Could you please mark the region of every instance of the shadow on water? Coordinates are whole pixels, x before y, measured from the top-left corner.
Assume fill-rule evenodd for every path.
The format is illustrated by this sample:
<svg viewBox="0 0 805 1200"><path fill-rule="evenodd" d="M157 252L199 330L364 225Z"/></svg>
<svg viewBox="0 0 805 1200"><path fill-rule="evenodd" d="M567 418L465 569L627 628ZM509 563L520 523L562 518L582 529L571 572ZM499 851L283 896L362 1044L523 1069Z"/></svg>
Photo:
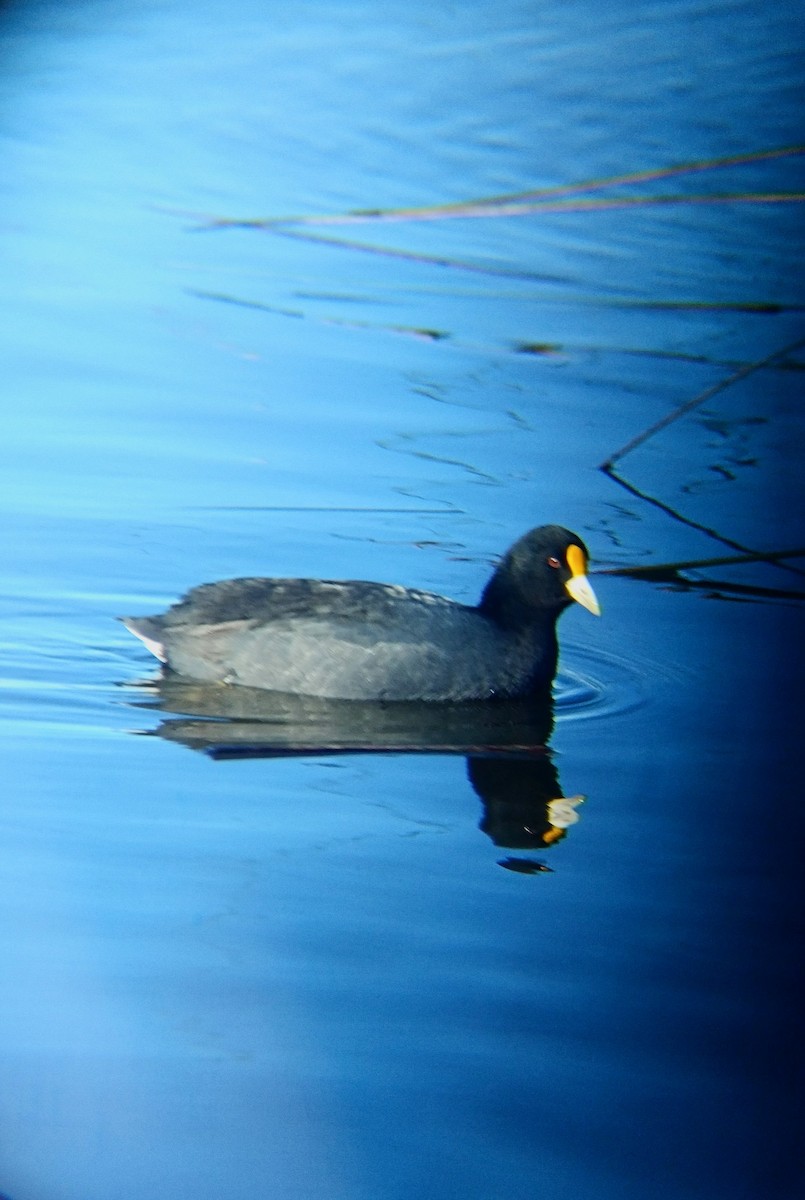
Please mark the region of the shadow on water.
<svg viewBox="0 0 805 1200"><path fill-rule="evenodd" d="M204 753L217 761L343 754L431 754L465 756L468 781L484 807L479 827L500 848L541 851L559 841L579 818L576 810L584 796L564 797L548 742L554 726L554 701L550 694L528 701L439 704L397 702L393 703L335 700L181 680L169 674L141 686L148 696L136 705L173 714L147 733ZM499 861L501 866L527 875L551 869L532 859L510 857ZM586 698L586 688L579 682L574 696Z"/></svg>

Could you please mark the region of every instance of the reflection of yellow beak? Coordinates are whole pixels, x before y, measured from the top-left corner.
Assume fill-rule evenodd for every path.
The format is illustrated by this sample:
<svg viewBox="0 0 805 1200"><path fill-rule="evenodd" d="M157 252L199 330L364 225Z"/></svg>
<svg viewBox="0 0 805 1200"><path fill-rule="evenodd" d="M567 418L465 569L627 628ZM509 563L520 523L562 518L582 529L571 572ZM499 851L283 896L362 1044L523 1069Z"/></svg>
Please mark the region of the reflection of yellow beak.
<svg viewBox="0 0 805 1200"><path fill-rule="evenodd" d="M567 550L567 564L571 571L571 577L565 584L565 588L572 599L580 604L595 615L600 615L601 610L598 601L586 575L586 563L583 551L578 546L572 545Z"/></svg>

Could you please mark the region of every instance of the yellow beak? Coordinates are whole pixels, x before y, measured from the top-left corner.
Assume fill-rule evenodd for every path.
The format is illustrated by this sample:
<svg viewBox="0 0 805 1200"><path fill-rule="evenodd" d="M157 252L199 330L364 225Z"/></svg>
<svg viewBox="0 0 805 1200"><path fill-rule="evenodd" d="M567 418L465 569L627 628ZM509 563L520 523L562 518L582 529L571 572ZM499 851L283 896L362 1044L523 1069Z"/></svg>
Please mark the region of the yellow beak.
<svg viewBox="0 0 805 1200"><path fill-rule="evenodd" d="M598 601L586 575L586 563L584 554L578 546L572 545L567 550L567 564L571 571L571 577L565 584L565 588L572 599L580 604L594 615L600 615L601 610Z"/></svg>

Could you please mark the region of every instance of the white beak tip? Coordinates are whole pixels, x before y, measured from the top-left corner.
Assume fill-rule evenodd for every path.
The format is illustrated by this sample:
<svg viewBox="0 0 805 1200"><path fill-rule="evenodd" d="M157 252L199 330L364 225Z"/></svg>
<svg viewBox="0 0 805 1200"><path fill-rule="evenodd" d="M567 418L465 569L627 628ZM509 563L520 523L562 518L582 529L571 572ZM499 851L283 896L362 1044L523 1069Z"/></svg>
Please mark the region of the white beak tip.
<svg viewBox="0 0 805 1200"><path fill-rule="evenodd" d="M594 615L601 616L601 610L596 596L586 576L582 575L577 575L572 577L566 582L565 587L570 597Z"/></svg>

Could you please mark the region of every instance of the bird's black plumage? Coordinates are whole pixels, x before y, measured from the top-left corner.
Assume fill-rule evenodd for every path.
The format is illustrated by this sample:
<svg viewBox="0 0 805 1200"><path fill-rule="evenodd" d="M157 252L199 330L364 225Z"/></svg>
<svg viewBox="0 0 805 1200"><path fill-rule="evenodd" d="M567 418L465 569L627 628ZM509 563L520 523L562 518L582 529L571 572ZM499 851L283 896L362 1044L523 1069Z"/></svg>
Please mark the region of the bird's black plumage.
<svg viewBox="0 0 805 1200"><path fill-rule="evenodd" d="M161 615L121 619L170 670L190 679L231 683L277 691L346 699L451 701L523 697L549 686L557 665L556 619L574 598L595 613L599 608L585 576L588 553L580 538L560 526L544 526L526 533L504 556L486 586L477 607L464 605L426 591L373 582L302 579L245 578L200 585Z"/></svg>

